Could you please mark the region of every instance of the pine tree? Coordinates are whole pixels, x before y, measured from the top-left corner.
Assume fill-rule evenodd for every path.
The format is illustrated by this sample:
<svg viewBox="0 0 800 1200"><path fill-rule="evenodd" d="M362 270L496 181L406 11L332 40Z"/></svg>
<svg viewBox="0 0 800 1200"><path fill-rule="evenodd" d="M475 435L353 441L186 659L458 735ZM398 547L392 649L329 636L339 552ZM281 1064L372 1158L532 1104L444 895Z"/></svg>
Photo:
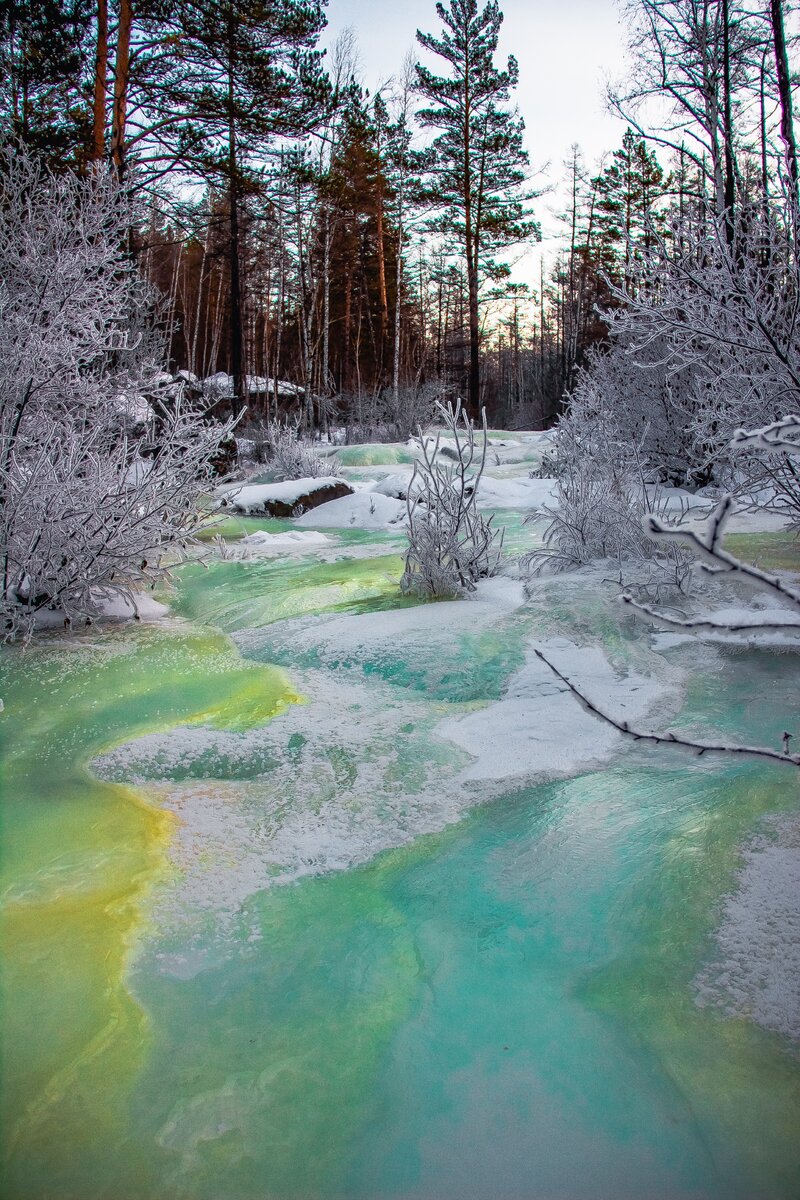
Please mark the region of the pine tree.
<svg viewBox="0 0 800 1200"><path fill-rule="evenodd" d="M495 0L491 0L479 13L477 0L449 0L448 6L438 2L436 12L445 27L440 38L417 31L418 43L448 63L449 73L439 77L422 64L417 64L418 90L428 104L417 115L422 126L440 131L423 158L425 181L423 199L436 214L429 229L456 242L464 258L467 278L469 321L469 360L468 397L473 416L480 407L480 342L479 304L481 280L500 278L506 273L497 261L497 253L539 232L525 205L529 197L523 193L528 158L522 143L524 124L516 112L508 109L509 96L518 79L517 61L510 55L504 71L493 64L503 16Z"/></svg>
<svg viewBox="0 0 800 1200"><path fill-rule="evenodd" d="M657 203L670 187L653 151L648 150L644 141L629 128L623 136L622 147L613 152L612 161L593 182L597 192L594 247L598 265L612 282L631 287L635 261L652 246L655 232L663 231L665 222L663 214L658 211Z"/></svg>
<svg viewBox="0 0 800 1200"><path fill-rule="evenodd" d="M92 10L88 0L4 0L0 7L0 132L10 135L43 155L46 162L55 168L81 165L87 157L90 137L89 90L87 75L88 42Z"/></svg>
<svg viewBox="0 0 800 1200"><path fill-rule="evenodd" d="M228 219L229 369L235 383L234 410L239 411L244 401L246 371L243 316L242 241L243 210L249 196L258 191L261 166L276 140L301 136L316 125L327 101L327 87L316 42L325 24L322 0L176 0L175 4L161 0L149 10L160 29L161 45L168 46L172 69L164 73L163 53L159 52L159 73L143 106L157 132L166 157L227 195ZM165 111L181 115L179 122L158 124L158 116Z"/></svg>

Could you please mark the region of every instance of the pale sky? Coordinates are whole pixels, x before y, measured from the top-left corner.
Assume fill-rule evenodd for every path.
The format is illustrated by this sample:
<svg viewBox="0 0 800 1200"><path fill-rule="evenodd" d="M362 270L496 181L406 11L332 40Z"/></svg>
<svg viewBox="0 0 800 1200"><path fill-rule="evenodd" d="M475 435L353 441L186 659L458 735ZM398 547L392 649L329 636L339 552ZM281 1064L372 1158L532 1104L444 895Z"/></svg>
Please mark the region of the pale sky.
<svg viewBox="0 0 800 1200"><path fill-rule="evenodd" d="M624 74L625 33L616 0L500 0L505 15L498 54L501 65L510 52L519 61L520 81L514 98L525 121L527 146L534 171L550 163L543 180L555 184L563 174L562 164L574 142L581 147L588 167L593 170L602 154L618 147L626 126L605 110L604 81ZM433 0L383 0L377 3L366 0L329 0L327 12L329 24L322 43L330 48L343 27L351 26L357 38L365 84L373 90L400 68L407 51L422 52L415 39L416 28L438 35L441 28ZM535 205L547 243L557 227L548 210L558 206L557 196L543 196ZM440 60L426 58L434 68Z"/></svg>

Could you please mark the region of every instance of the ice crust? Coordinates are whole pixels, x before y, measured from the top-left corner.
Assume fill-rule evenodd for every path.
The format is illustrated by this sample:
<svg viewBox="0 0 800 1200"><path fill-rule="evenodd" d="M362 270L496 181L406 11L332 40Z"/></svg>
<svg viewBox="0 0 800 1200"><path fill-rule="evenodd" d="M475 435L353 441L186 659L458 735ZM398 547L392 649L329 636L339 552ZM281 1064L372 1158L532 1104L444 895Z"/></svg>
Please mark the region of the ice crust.
<svg viewBox="0 0 800 1200"><path fill-rule="evenodd" d="M800 817L786 815L770 819L765 830L744 848L735 891L724 900L720 924L714 936L715 955L695 979L696 999L699 1006L716 1005L728 1015L747 1017L762 1026L800 1044Z"/></svg>
<svg viewBox="0 0 800 1200"><path fill-rule="evenodd" d="M531 651L507 677L498 699L445 700L426 687L427 671L435 678L439 662L449 678L456 625L467 646L471 637L526 640L529 617L520 581L497 577L480 585L476 598L368 614L303 618L235 635L246 657L305 664L292 672L292 681L307 703L290 707L265 725L245 733L195 727L148 735L100 756L92 765L101 777L135 782L180 819L170 852L174 871L155 895L155 928L170 930L177 924L232 919L249 895L273 884L355 866L456 821L471 807L532 783L568 776L617 755L625 739L589 716ZM674 673L657 680L612 669L602 651L551 638L536 641L559 666L609 698L614 711L637 718L674 688ZM372 667L401 660L409 667L408 680L386 679Z"/></svg>
<svg viewBox="0 0 800 1200"><path fill-rule="evenodd" d="M567 776L606 760L619 748L624 736L586 711L531 649L523 668L512 677L505 696L481 712L442 721L437 732L473 755L475 760L459 775L460 782L489 784L493 780L507 781L523 775L529 782ZM636 721L647 715L657 701L665 701L665 681L631 673L620 679L599 647L581 647L562 638L534 644L569 678L579 679L582 691L601 701L605 710L618 719Z"/></svg>
<svg viewBox="0 0 800 1200"><path fill-rule="evenodd" d="M330 545L331 541L330 537L320 532L314 530L304 531L290 531L274 534L264 531L256 531L251 534L246 534L241 540L249 549L268 556L295 551L303 552L307 549Z"/></svg>

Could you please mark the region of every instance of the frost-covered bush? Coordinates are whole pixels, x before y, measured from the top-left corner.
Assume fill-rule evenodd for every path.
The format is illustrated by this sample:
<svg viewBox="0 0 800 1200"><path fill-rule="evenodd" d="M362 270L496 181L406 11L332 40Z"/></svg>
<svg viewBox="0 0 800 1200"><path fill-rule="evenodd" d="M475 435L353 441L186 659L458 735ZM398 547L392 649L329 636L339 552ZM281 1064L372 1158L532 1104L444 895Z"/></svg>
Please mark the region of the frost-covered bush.
<svg viewBox="0 0 800 1200"><path fill-rule="evenodd" d="M300 438L299 421L292 423L283 423L275 421L264 421L248 428L248 437L254 443L257 461L266 463L280 480L295 480L305 478L320 478L336 473L337 464L335 459L322 457L311 443Z"/></svg>
<svg viewBox="0 0 800 1200"><path fill-rule="evenodd" d="M426 427L435 417L438 403L442 400L443 390L439 383L413 383L398 387L397 395L390 389L383 389L372 394L343 394L339 399L339 408L345 416L347 444L407 441L419 427Z"/></svg>
<svg viewBox="0 0 800 1200"><path fill-rule="evenodd" d="M403 592L431 598L450 597L475 590L477 582L496 573L500 562L502 537L477 509L477 489L484 467L488 441L485 410L483 416L483 435L480 452L476 447L474 430L458 402L455 406L437 403L436 408L448 440L454 447L453 458L443 462L439 456L440 438L428 439L419 431L421 459L416 462L408 490L408 548L401 585Z"/></svg>
<svg viewBox="0 0 800 1200"><path fill-rule="evenodd" d="M707 619L686 619L646 606L627 595L622 598L640 612L674 628L750 635L763 632L800 633L800 592L776 575L768 573L739 559L724 548L724 534L735 505L733 496L729 492L721 498L702 531L671 526L657 513L648 513L645 524L651 536L661 544L672 546L688 546L699 562L700 568L718 578L728 576L760 585L796 612L796 619L775 621L769 616L744 617L740 623L721 617L713 616ZM758 429L737 431L732 440L733 450L747 446L757 453L784 458L795 468L800 457L800 415L794 414ZM785 742L784 755L788 752Z"/></svg>
<svg viewBox="0 0 800 1200"><path fill-rule="evenodd" d="M778 511L800 513L800 493L794 464L779 456L732 452L732 441L736 428L756 424L763 427L800 408L800 224L797 200L791 193L783 201L739 207L732 225L705 212L674 222L666 238L653 235L651 248L642 257L629 290L615 289L619 305L609 317L612 342L609 355L595 357L591 373L614 407L620 432L639 442L650 463L672 482L699 485L711 482Z"/></svg>
<svg viewBox="0 0 800 1200"><path fill-rule="evenodd" d="M88 179L51 176L25 149L7 146L0 151L0 621L5 638L30 632L40 609L59 609L67 620L93 615L108 596L122 595L134 604L134 589L163 575L165 550L186 543L199 523L198 502L211 476L211 461L230 427L205 424L202 411L175 392L163 370L163 345L153 326L154 297L123 252L133 214L112 180L101 172Z"/></svg>
<svg viewBox="0 0 800 1200"><path fill-rule="evenodd" d="M543 510L549 521L544 538L545 547L526 557L525 563L538 571L548 564L559 570L585 565L599 560L613 560L624 576L641 578L641 566L651 582L683 586L689 575L689 556L675 546L661 545L644 532L643 523L647 513L664 510L664 497L657 483L648 481L646 463L637 444L622 433L616 421L616 412L592 376L585 376L573 398L570 411L560 422L555 450L556 504Z"/></svg>

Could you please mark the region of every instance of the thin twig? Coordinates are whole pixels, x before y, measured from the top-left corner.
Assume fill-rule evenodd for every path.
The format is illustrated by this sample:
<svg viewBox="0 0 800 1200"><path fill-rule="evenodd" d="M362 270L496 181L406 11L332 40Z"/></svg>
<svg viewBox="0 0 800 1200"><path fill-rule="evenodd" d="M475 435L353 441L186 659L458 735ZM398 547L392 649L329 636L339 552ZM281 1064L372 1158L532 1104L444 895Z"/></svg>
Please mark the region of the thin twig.
<svg viewBox="0 0 800 1200"><path fill-rule="evenodd" d="M619 721L605 712L592 701L539 650L534 648L535 654L566 686L586 710L598 717L621 733L632 738L636 741L644 741L659 745L672 745L694 750L699 757L708 752L740 755L764 758L800 768L800 754L790 754L764 747L741 746L709 743L697 741L668 732L661 735L639 731L632 728L624 721ZM784 746L789 744L784 734Z"/></svg>

